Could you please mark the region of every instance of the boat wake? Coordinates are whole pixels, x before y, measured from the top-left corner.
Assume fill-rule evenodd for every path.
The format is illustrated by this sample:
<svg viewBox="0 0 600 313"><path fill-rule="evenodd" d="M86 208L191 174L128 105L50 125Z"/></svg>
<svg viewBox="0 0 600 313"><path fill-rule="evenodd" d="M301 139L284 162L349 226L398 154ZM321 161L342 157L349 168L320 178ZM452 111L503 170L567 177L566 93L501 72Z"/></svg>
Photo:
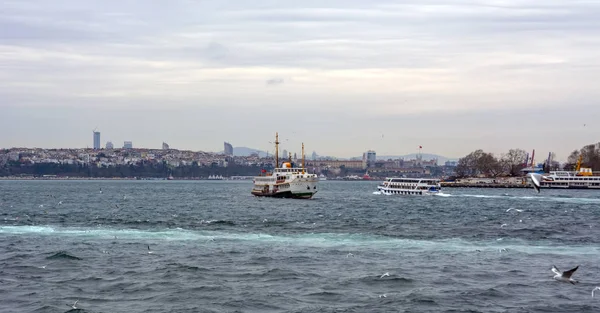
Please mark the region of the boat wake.
<svg viewBox="0 0 600 313"><path fill-rule="evenodd" d="M291 245L321 248L344 247L365 248L375 247L379 249L384 248L445 251L473 251L477 250L495 252L502 248L519 253L548 253L565 255L582 254L600 256L600 249L593 249L585 245L558 246L542 242L525 241L519 239L499 241L495 240L479 241L472 241L455 238L436 240L413 239L358 233L318 233L287 235L273 235L261 233L245 233L214 231L201 231L181 229L148 230L128 229L88 229L65 227L67 228L47 226L42 227L20 226L1 226L0 234L12 234L38 236L93 238L100 240L112 240L116 236L121 240L137 240L145 242L149 240L158 241L191 241L203 244L212 244L216 242L226 241L250 244L280 244L287 247ZM52 253L47 259L56 259L79 260L80 258L63 251Z"/></svg>

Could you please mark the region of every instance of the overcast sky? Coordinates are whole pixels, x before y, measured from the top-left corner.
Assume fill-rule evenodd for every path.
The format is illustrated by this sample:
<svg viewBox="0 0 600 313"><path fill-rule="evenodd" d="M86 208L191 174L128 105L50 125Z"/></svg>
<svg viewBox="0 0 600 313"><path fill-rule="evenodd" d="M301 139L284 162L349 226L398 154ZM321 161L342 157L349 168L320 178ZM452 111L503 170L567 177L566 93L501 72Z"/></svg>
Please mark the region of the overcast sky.
<svg viewBox="0 0 600 313"><path fill-rule="evenodd" d="M159 148L164 140L174 148L210 151L222 151L224 141L240 146L269 150L276 130L281 134L285 149L299 151L302 140L309 152L344 157L357 156L371 148L381 155L414 153L421 144L424 152L458 158L478 148L500 154L511 148L535 149L540 156L553 150L563 161L570 151L600 140L600 17L600 1L554 0L414 0L410 1L364 0L151 1L5 0L0 2L0 147L92 147L92 131L96 126L102 132L102 144L109 140L121 147L124 140L132 140L135 147Z"/></svg>

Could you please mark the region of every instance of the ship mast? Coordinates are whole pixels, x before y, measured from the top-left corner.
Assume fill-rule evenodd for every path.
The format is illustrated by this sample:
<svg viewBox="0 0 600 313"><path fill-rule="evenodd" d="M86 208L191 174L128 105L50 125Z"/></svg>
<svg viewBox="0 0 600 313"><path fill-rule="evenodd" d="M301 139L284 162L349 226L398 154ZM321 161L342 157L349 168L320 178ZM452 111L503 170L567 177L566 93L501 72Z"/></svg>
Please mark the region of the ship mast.
<svg viewBox="0 0 600 313"><path fill-rule="evenodd" d="M276 137L275 144L276 147L275 152L275 168L278 168L279 164L278 166L278 147L279 143L278 138L278 133L276 133Z"/></svg>
<svg viewBox="0 0 600 313"><path fill-rule="evenodd" d="M305 171L305 156L304 147L304 143L302 143L302 172L304 175Z"/></svg>

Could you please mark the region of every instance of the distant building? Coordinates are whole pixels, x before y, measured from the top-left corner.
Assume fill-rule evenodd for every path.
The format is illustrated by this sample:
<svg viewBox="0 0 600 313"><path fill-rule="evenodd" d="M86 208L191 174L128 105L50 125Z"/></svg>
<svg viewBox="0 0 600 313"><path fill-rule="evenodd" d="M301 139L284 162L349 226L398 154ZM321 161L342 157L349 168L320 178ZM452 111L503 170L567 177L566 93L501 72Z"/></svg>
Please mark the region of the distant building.
<svg viewBox="0 0 600 313"><path fill-rule="evenodd" d="M112 142L110 141L109 140L106 144L106 146L105 146L107 150L114 149L114 146Z"/></svg>
<svg viewBox="0 0 600 313"><path fill-rule="evenodd" d="M318 156L316 152L317 151L313 151L312 156L312 160L316 160Z"/></svg>
<svg viewBox="0 0 600 313"><path fill-rule="evenodd" d="M284 159L287 159L289 157L288 152L285 148L282 152L282 155Z"/></svg>
<svg viewBox="0 0 600 313"><path fill-rule="evenodd" d="M317 161L307 161L307 166L336 168L343 166L347 168L352 168L357 169L362 167L362 161L340 160L319 160Z"/></svg>
<svg viewBox="0 0 600 313"><path fill-rule="evenodd" d="M224 142L224 154L229 156L233 156L233 148L231 144L227 142Z"/></svg>
<svg viewBox="0 0 600 313"><path fill-rule="evenodd" d="M94 131L93 134L93 148L96 150L100 149L100 132Z"/></svg>
<svg viewBox="0 0 600 313"><path fill-rule="evenodd" d="M456 167L457 165L457 161L446 161L445 164L445 166L450 167Z"/></svg>
<svg viewBox="0 0 600 313"><path fill-rule="evenodd" d="M376 160L376 152L372 150L368 150L368 151L363 153L363 168L369 168L375 166Z"/></svg>
<svg viewBox="0 0 600 313"><path fill-rule="evenodd" d="M162 150L169 150L170 148L168 144L164 142L162 144Z"/></svg>
<svg viewBox="0 0 600 313"><path fill-rule="evenodd" d="M131 141L124 141L124 143L123 148L126 149L133 149L133 145Z"/></svg>

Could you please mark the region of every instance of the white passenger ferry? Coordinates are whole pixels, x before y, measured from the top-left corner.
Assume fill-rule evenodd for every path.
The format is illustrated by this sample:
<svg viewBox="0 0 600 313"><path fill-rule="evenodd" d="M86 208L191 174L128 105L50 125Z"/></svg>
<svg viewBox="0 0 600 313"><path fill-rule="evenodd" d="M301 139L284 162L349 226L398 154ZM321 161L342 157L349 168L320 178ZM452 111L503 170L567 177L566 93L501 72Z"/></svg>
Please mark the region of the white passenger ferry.
<svg viewBox="0 0 600 313"><path fill-rule="evenodd" d="M319 179L317 175L307 173L304 166L304 144L302 144L302 166L297 168L291 159L291 154L288 162L284 162L279 168L278 149L278 134L276 134L275 167L272 173L265 172L259 176L255 177L253 181L254 184L251 193L256 196L290 198L310 199L313 195L317 193L317 187Z"/></svg>
<svg viewBox="0 0 600 313"><path fill-rule="evenodd" d="M541 188L577 189L595 189L600 190L600 176L595 176L591 168L587 168L581 167L583 155L580 155L576 164L575 171L552 171L548 174L530 173L526 176L531 180L531 184L539 193Z"/></svg>
<svg viewBox="0 0 600 313"><path fill-rule="evenodd" d="M530 174L528 175L532 181L532 185L538 192L540 188L578 189L600 189L600 176L593 176L591 170L582 168L579 172L561 171L552 171L549 175L537 174Z"/></svg>
<svg viewBox="0 0 600 313"><path fill-rule="evenodd" d="M378 186L378 189L381 194L392 195L432 195L440 192L441 188L439 179L410 178L387 178L384 182Z"/></svg>

